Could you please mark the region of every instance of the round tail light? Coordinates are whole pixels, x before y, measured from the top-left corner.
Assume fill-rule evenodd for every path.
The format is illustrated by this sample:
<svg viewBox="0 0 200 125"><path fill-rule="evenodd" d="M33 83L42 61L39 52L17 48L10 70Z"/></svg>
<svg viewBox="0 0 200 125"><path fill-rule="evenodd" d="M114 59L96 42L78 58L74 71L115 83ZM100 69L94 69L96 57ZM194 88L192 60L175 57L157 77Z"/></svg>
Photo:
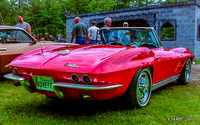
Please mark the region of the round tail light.
<svg viewBox="0 0 200 125"><path fill-rule="evenodd" d="M15 66L14 71L15 73L19 75L21 73L19 71Z"/></svg>
<svg viewBox="0 0 200 125"><path fill-rule="evenodd" d="M86 83L91 83L92 79L87 75L85 74L83 75L82 76L82 80Z"/></svg>
<svg viewBox="0 0 200 125"><path fill-rule="evenodd" d="M10 71L13 72L13 68L11 67L9 67Z"/></svg>
<svg viewBox="0 0 200 125"><path fill-rule="evenodd" d="M71 77L73 81L78 82L80 81L80 79L78 75L76 74L72 74Z"/></svg>

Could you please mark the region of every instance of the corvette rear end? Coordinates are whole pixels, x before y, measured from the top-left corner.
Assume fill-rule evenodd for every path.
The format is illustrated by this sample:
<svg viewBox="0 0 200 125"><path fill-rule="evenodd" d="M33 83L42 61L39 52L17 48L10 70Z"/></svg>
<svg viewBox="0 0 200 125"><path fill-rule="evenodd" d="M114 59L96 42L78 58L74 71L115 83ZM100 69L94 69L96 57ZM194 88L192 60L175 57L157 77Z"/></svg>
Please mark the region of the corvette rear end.
<svg viewBox="0 0 200 125"><path fill-rule="evenodd" d="M162 45L154 29L150 27L131 27L125 28L119 27L117 28L108 28L110 29L103 28L99 31L103 44L101 45L83 45L77 46L71 45L51 46L34 50L24 54L18 57L9 64L12 73L4 76L6 78L18 81L17 85L23 85L26 90L30 92L37 92L51 97L79 99L90 100L106 100L122 96L125 100L124 103L131 107L145 107L149 102L152 91L167 84L177 80L181 84L188 84L190 79L191 67L194 56L189 49L183 47L172 49L165 49Z"/></svg>
<svg viewBox="0 0 200 125"><path fill-rule="evenodd" d="M9 65L12 73L4 76L6 78L19 81L24 87L27 91L32 92L36 92L44 94L48 96L58 97L62 99L65 98L81 99L94 100L105 100L113 98L120 96L124 93L128 86L132 78L133 74L127 75L120 75L123 74L128 74L129 69L125 68L120 68L123 70L116 71L107 69L106 66L113 62L109 61L112 56L126 50L122 47L115 47L115 50L111 47L102 45L97 46L84 46L80 47L74 46L75 47L60 46L60 48L48 47L50 48L41 52L40 50L32 52L29 52L30 54L20 56L16 59ZM97 51L104 49L105 53L101 53ZM84 63L78 60L85 60L86 63ZM77 55L81 50L82 54ZM97 54L94 57L94 51ZM116 76L115 78L112 76Z"/></svg>

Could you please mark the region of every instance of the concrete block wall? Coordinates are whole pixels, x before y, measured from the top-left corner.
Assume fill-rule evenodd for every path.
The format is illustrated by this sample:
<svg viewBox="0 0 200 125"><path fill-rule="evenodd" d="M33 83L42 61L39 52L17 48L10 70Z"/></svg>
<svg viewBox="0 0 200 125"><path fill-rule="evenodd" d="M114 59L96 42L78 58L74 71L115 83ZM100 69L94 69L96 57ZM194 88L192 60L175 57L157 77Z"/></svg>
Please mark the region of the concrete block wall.
<svg viewBox="0 0 200 125"><path fill-rule="evenodd" d="M146 20L148 24L152 27L154 27L160 37L161 35L161 29L162 25L166 22L169 22L174 26L175 30L175 39L171 40L161 40L162 43L165 48L169 48L169 49L177 47L185 47L189 48L191 52L195 55L197 59L200 59L200 41L197 40L197 22L198 18L200 21L200 8L196 0L192 0L194 1L175 3L160 5L149 6L143 7L131 8L116 10L107 11L92 13L76 15L70 15L66 16L66 34L67 42L70 42L72 29L75 24L73 19L77 16L81 17L81 22L85 23L88 27L89 29L90 25L90 22L94 20L98 23L102 23L104 18L107 17L111 17L113 20L113 22L117 21L121 21L141 19Z"/></svg>
<svg viewBox="0 0 200 125"><path fill-rule="evenodd" d="M173 25L175 29L175 35L176 39L171 41L163 40L162 43L165 48L169 48L182 47L186 47L190 49L194 54L195 52L195 33L196 35L195 28L195 17L194 15L196 6L181 6L179 7L174 7L173 9L169 8L165 8L163 11L159 11L159 12L156 17L158 21L158 23L163 20L171 20L175 21L175 26ZM160 31L161 29L161 27L160 24L157 30ZM159 36L161 36L160 33Z"/></svg>
<svg viewBox="0 0 200 125"><path fill-rule="evenodd" d="M200 10L198 6L196 6L195 15L195 33L196 31L195 38L195 47L194 51L195 49L194 55L195 53L195 58L200 59L200 39L198 39L198 34L197 36L198 32L198 25L200 25Z"/></svg>

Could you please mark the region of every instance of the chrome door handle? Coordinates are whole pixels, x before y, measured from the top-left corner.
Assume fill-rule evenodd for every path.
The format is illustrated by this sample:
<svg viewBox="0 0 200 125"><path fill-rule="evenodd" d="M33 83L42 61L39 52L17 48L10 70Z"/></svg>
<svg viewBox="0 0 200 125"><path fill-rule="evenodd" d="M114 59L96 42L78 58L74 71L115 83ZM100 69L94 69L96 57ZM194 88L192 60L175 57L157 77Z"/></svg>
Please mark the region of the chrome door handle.
<svg viewBox="0 0 200 125"><path fill-rule="evenodd" d="M155 58L158 59L162 58L162 56L158 56L158 57Z"/></svg>
<svg viewBox="0 0 200 125"><path fill-rule="evenodd" d="M8 48L0 48L0 52L1 51L5 52L7 49Z"/></svg>
<svg viewBox="0 0 200 125"><path fill-rule="evenodd" d="M158 63L161 57L162 59L162 56L159 56L155 58L158 60Z"/></svg>

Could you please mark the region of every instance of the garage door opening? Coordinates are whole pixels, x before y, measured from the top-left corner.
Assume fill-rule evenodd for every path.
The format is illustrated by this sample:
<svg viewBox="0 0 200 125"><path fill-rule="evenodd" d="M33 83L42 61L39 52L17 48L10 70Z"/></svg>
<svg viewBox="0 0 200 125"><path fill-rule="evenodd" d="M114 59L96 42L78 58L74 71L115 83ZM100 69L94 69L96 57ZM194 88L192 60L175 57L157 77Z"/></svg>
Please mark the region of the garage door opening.
<svg viewBox="0 0 200 125"><path fill-rule="evenodd" d="M117 21L112 21L112 26L110 27L123 27L123 23L126 22L130 23L129 24L129 27L149 27L149 24L147 23L148 22L142 19L137 19L135 20L131 20ZM104 23L102 22L98 24L97 23L97 27L102 28L104 25Z"/></svg>

